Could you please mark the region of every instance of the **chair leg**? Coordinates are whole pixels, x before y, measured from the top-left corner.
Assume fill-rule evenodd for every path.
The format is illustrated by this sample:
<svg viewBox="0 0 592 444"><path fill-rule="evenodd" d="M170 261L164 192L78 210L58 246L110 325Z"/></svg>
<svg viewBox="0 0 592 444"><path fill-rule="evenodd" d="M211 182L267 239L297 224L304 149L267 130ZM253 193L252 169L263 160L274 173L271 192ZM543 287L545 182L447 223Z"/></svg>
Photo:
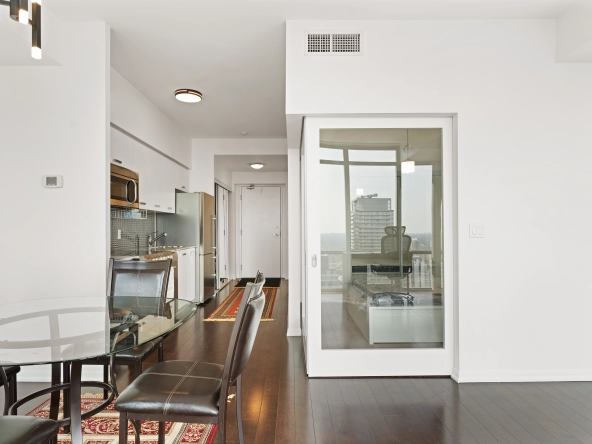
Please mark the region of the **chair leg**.
<svg viewBox="0 0 592 444"><path fill-rule="evenodd" d="M134 427L135 439L135 444L141 444L140 440L141 432L141 420L133 420L131 421Z"/></svg>
<svg viewBox="0 0 592 444"><path fill-rule="evenodd" d="M135 369L136 379L142 372L142 361L140 361L135 364Z"/></svg>
<svg viewBox="0 0 592 444"><path fill-rule="evenodd" d="M103 382L105 383L109 383L109 369L108 365L104 365L103 368ZM107 389L104 389L103 392L103 399L107 399L109 394L109 393Z"/></svg>
<svg viewBox="0 0 592 444"><path fill-rule="evenodd" d="M163 362L164 360L164 354L163 345L164 341L161 341L158 346L158 362Z"/></svg>
<svg viewBox="0 0 592 444"><path fill-rule="evenodd" d="M127 444L128 442L128 433L127 435L128 423L127 414L123 412L120 412L119 431L119 444Z"/></svg>
<svg viewBox="0 0 592 444"><path fill-rule="evenodd" d="M241 376L238 376L236 383L236 410L238 427L239 443L244 444L243 422L242 421L242 404L241 391L242 387Z"/></svg>
<svg viewBox="0 0 592 444"><path fill-rule="evenodd" d="M110 383L113 388L115 394L115 398L119 396L117 385L116 369L115 364L115 355L112 355L110 361L110 366L109 364L110 372Z"/></svg>
<svg viewBox="0 0 592 444"><path fill-rule="evenodd" d="M17 391L17 377L15 374L11 379L10 383L9 384L10 391L11 405L17 402L18 398ZM17 414L17 410L15 408L15 414Z"/></svg>
<svg viewBox="0 0 592 444"><path fill-rule="evenodd" d="M158 425L158 444L165 444L165 422L159 422Z"/></svg>

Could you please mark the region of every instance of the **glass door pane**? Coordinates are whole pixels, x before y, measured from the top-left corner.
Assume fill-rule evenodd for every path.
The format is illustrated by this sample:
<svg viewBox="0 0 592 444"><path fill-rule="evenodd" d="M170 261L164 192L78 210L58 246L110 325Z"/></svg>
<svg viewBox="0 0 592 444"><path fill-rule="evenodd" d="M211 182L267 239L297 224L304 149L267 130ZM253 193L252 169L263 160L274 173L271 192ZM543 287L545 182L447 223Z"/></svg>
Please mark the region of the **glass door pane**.
<svg viewBox="0 0 592 444"><path fill-rule="evenodd" d="M442 129L417 128L408 130L403 128L349 129L321 129L319 155L320 189L321 349L416 348L442 348L444 340L443 288L442 275Z"/></svg>

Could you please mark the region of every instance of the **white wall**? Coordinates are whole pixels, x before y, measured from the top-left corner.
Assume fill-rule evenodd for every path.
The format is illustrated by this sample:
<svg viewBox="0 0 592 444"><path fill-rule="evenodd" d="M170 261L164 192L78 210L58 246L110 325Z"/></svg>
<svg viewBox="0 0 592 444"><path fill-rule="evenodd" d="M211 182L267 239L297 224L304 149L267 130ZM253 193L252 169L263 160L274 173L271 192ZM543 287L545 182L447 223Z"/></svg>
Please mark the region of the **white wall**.
<svg viewBox="0 0 592 444"><path fill-rule="evenodd" d="M190 189L194 192L205 192L212 195L214 194L215 172L214 155L272 155L276 154L285 155L287 148L287 141L284 139L193 139L192 143L193 147L193 162L192 171L190 171ZM219 180L230 185L230 183L224 182L229 179L228 175L223 173Z"/></svg>
<svg viewBox="0 0 592 444"><path fill-rule="evenodd" d="M108 193L109 63L109 28L101 22L62 22L44 5L44 54L56 61L59 66L0 66L0 191L3 210L0 225L0 279L2 283L1 302L50 298L106 295L106 269L108 254ZM42 367L25 368L18 379L42 379L49 377L49 370ZM47 189L42 187L42 175L63 175L63 188ZM0 60L4 54L0 48Z"/></svg>
<svg viewBox="0 0 592 444"><path fill-rule="evenodd" d="M162 112L119 73L111 67L111 122L121 129L139 139L160 153L174 160L187 168L192 168L191 139L186 135ZM175 99L171 95L171 101Z"/></svg>
<svg viewBox="0 0 592 444"><path fill-rule="evenodd" d="M592 0L578 0L559 17L557 19L557 60L563 62L592 62Z"/></svg>
<svg viewBox="0 0 592 444"><path fill-rule="evenodd" d="M302 115L427 114L457 114L458 219L460 230L457 248L458 258L458 356L456 372L460 381L592 379L592 332L588 314L592 308L591 285L585 277L592 234L587 226L591 213L584 196L592 187L592 176L588 172L592 157L587 134L592 114L592 64L556 64L555 59L555 22L551 20L467 21L352 21L348 22L294 21L287 22L287 82L286 99L288 134L297 134ZM365 39L364 56L304 56L304 30L363 30ZM483 221L487 232L485 239L468 239L468 221Z"/></svg>
<svg viewBox="0 0 592 444"><path fill-rule="evenodd" d="M300 195L300 149L288 149L288 250L289 254L288 263L289 270L288 275L294 277L288 281L288 295L294 295L289 297L288 310L288 325L287 336L301 336L301 330L300 318L301 288L301 231L300 210L301 206Z"/></svg>

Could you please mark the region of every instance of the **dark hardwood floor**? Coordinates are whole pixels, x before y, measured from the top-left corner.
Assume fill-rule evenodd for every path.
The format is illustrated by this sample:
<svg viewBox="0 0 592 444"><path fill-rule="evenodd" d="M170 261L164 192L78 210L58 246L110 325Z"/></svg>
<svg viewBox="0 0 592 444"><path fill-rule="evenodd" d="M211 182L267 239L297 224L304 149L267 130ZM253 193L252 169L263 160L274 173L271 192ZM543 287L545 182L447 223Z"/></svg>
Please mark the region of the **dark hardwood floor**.
<svg viewBox="0 0 592 444"><path fill-rule="evenodd" d="M243 375L245 439L247 443L400 443L527 444L592 443L592 383L565 382L561 383L488 383L458 385L452 379L412 378L323 379L307 379L304 368L301 338L287 338L287 285L283 281L273 312L274 321L261 323L251 360ZM166 359L199 360L224 363L232 322L201 322L229 292L225 291L220 297L199 309L197 315L165 340ZM122 369L118 379L121 387L126 386L135 375ZM236 418L232 412L229 427L230 443L236 440ZM40 386L37 384L20 384L20 396ZM230 400L233 413L235 399ZM155 355L147 365L156 361Z"/></svg>

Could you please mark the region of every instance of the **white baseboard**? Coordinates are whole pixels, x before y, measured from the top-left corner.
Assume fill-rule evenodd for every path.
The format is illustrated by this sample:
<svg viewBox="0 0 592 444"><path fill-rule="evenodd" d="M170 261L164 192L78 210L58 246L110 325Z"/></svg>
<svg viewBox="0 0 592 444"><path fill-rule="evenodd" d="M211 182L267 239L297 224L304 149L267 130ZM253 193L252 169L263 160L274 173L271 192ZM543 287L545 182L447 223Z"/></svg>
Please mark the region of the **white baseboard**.
<svg viewBox="0 0 592 444"><path fill-rule="evenodd" d="M453 367L451 374L451 378L457 382L458 384L459 380L459 371L457 367Z"/></svg>
<svg viewBox="0 0 592 444"><path fill-rule="evenodd" d="M290 337L291 336L302 336L301 328L297 327L299 328L289 328L287 331L286 336Z"/></svg>
<svg viewBox="0 0 592 444"><path fill-rule="evenodd" d="M510 370L488 371L458 371L458 369L453 369L452 377L459 383L496 382L549 382L572 381L592 381L592 369L579 369L575 370L569 369L543 370L538 369L532 370Z"/></svg>
<svg viewBox="0 0 592 444"><path fill-rule="evenodd" d="M51 382L51 365L36 365L34 366L21 366L21 370L17 375L17 382ZM103 367L98 365L85 365L82 370L82 381L103 381Z"/></svg>

